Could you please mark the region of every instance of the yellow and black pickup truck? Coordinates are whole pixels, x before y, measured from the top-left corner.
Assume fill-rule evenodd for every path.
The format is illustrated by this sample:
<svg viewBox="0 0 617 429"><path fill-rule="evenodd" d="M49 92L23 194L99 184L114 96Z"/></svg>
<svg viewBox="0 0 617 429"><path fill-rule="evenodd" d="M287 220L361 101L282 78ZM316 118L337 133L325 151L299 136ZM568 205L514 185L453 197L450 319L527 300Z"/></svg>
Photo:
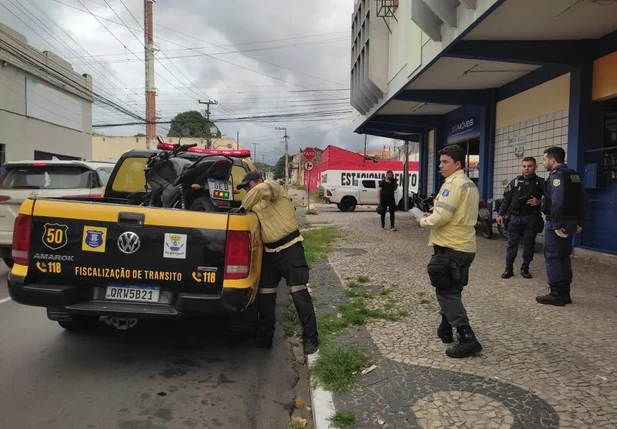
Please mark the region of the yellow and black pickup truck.
<svg viewBox="0 0 617 429"><path fill-rule="evenodd" d="M217 212L203 212L128 204L128 195L145 188L144 166L154 151L134 150L124 154L116 164L101 198L59 199L52 198L28 199L22 203L15 223L12 253L15 263L8 277L10 297L18 303L47 308L48 317L70 331L94 328L102 315L119 328L131 326L136 319L151 318L171 319L222 312L230 316L230 330L253 330L256 322L255 300L260 273L263 246L257 217L251 213L239 213L231 207L219 207ZM216 162L227 167L230 187L249 170L255 169L248 160L226 156L202 155L209 157L205 162ZM232 171L239 166L243 171Z"/></svg>

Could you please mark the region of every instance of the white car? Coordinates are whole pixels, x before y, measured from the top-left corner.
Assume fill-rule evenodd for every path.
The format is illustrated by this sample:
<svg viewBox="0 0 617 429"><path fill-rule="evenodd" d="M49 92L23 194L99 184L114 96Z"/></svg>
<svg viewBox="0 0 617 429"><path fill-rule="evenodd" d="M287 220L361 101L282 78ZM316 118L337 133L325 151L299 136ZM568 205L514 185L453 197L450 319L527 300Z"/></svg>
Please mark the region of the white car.
<svg viewBox="0 0 617 429"><path fill-rule="evenodd" d="M341 186L327 187L324 191L324 202L336 204L339 209L344 212L350 212L354 211L357 205L379 205L378 199L379 183L382 179L360 179L356 182L356 186ZM395 194L395 198L398 208L402 210L404 206L403 195L403 185L399 184ZM413 204L412 199L414 193L409 190L410 208Z"/></svg>
<svg viewBox="0 0 617 429"><path fill-rule="evenodd" d="M114 166L114 162L96 161L68 161L50 160L48 161L24 161L8 162L3 165L4 170L0 178L0 254L7 266L12 267L13 263L11 252L12 246L14 222L23 201L34 193L41 197L80 197L93 198L100 197Z"/></svg>

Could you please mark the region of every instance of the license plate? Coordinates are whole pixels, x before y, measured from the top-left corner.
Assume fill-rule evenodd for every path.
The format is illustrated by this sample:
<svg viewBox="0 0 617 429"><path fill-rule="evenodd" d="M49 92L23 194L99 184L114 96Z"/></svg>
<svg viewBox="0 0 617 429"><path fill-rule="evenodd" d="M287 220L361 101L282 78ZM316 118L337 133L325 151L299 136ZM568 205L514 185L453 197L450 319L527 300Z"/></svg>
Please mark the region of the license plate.
<svg viewBox="0 0 617 429"><path fill-rule="evenodd" d="M135 301L144 302L149 302L158 303L160 290L157 286L138 286L116 285L108 285L106 292L106 299L115 300Z"/></svg>
<svg viewBox="0 0 617 429"><path fill-rule="evenodd" d="M209 190L211 198L217 199L228 200L233 200L233 193L231 187L231 182L227 181L212 179L208 179Z"/></svg>

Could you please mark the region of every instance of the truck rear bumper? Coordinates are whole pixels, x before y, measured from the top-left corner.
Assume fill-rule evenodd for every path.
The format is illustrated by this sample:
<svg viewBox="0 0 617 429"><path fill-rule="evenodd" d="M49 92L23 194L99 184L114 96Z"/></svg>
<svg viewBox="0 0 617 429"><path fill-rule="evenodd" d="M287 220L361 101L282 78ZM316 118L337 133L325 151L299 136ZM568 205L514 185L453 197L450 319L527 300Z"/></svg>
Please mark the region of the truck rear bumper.
<svg viewBox="0 0 617 429"><path fill-rule="evenodd" d="M178 319L194 315L200 315L222 313L236 313L244 311L250 305L252 294L252 288L224 288L220 296L184 293L178 293L171 303L152 303L128 301L119 301L93 298L92 288L82 286L64 285L34 284L23 285L23 278L9 273L7 281L11 298L16 302L25 305L50 308L57 312L105 316L117 316L143 318L161 318Z"/></svg>

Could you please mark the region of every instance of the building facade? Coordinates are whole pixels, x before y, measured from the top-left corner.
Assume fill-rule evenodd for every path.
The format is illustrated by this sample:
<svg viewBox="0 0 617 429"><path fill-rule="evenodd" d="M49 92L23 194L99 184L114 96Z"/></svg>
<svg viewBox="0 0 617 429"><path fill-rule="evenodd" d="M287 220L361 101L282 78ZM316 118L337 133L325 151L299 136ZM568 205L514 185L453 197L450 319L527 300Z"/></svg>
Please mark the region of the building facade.
<svg viewBox="0 0 617 429"><path fill-rule="evenodd" d="M443 180L438 171L437 150L449 144L460 144L468 153L467 174L476 182L483 201L502 197L505 183L520 173L520 163L525 156L534 156L539 164L538 174L547 177L541 163L544 149L551 146L562 146L567 152L566 163L581 174L590 202L587 224L582 234L575 239L575 246L617 255L617 225L607 220L617 216L617 49L617 4L594 1L570 3L557 0L413 0L394 3L383 0L357 0L353 22L370 22L359 39L356 28L352 26L352 59L358 44L364 46L363 67L353 63L351 70L351 104L356 110L355 132L405 140L418 135L420 142L420 189L436 193ZM387 53L388 58L372 59L376 50Z"/></svg>
<svg viewBox="0 0 617 429"><path fill-rule="evenodd" d="M62 159L90 159L92 154L91 136L92 132L92 80L90 76L74 72L71 65L51 52L41 52L28 45L27 39L19 33L0 23L0 165L8 161L57 158Z"/></svg>
<svg viewBox="0 0 617 429"><path fill-rule="evenodd" d="M91 143L92 159L99 160L118 159L124 152L134 149L146 150L147 146L147 138L144 136L107 136L96 134L92 136ZM237 143L235 139L229 138L212 138L212 149L242 149ZM207 143L206 138L198 138L182 137L181 144L197 144L199 148L205 148ZM166 143L176 144L181 140L177 137L164 137Z"/></svg>

